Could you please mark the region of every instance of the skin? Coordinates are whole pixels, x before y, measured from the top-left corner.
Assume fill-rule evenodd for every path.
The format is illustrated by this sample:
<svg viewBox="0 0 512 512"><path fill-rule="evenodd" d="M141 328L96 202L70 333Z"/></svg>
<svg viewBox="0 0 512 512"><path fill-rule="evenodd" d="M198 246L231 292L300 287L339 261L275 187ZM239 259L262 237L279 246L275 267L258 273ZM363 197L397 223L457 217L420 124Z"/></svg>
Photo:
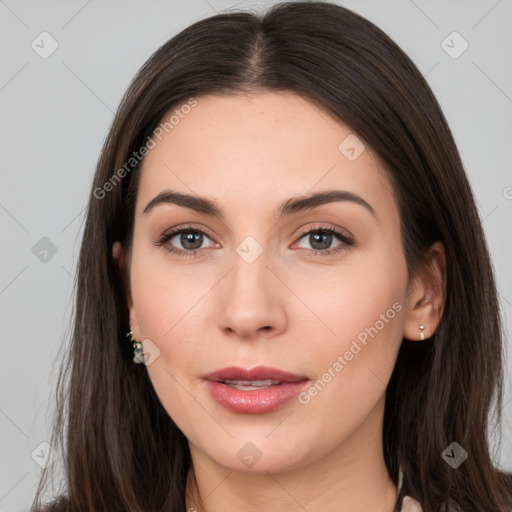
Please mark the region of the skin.
<svg viewBox="0 0 512 512"><path fill-rule="evenodd" d="M157 394L167 412L189 440L193 467L187 483L187 507L210 512L253 511L283 511L392 512L397 492L384 463L382 436L385 393L402 339L420 340L419 324L425 325L425 339L435 331L441 315L443 295L444 253L439 243L431 248L433 274L428 280L409 275L401 243L398 205L387 176L368 146L354 162L337 149L352 130L316 105L292 93L263 93L234 96L211 95L199 97L197 105L150 151L143 164L136 204L133 246L129 254L116 242L112 251L126 277L127 299L134 339L151 341L161 352L146 368ZM202 375L227 366L251 367L264 365L307 376L315 383L350 348L357 335L377 322L397 302L402 308L378 332L307 405L294 399L275 411L256 415L235 413L224 408L207 393ZM278 219L274 213L278 205L295 195L340 188L359 195L373 207L375 214L351 201L334 202ZM160 204L144 215L145 205L165 188L214 199L227 215L222 220L173 204ZM204 232L202 255L188 258L174 254L154 243L165 231L190 224ZM299 228L317 229L319 224L350 232L355 243L349 247L334 236L327 250L343 244L345 249L329 256L312 254L320 245L308 234L299 234ZM248 235L254 238L264 252L249 264L235 250ZM262 456L252 467L246 467L236 455L249 442L256 446ZM187 251L177 235L166 245ZM191 475L195 475L202 506Z"/></svg>

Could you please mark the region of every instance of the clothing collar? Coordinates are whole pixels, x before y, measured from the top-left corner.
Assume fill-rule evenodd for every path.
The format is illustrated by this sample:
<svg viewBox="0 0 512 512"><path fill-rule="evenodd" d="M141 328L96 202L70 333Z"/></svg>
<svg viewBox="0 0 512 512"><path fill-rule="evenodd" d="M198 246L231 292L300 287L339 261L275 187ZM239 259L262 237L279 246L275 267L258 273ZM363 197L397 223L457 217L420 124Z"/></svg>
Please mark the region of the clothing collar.
<svg viewBox="0 0 512 512"><path fill-rule="evenodd" d="M406 495L404 490L403 483L403 472L400 465L399 469L398 482L398 488L397 499L394 510L393 512L422 512L422 508L420 504L415 500L411 497Z"/></svg>

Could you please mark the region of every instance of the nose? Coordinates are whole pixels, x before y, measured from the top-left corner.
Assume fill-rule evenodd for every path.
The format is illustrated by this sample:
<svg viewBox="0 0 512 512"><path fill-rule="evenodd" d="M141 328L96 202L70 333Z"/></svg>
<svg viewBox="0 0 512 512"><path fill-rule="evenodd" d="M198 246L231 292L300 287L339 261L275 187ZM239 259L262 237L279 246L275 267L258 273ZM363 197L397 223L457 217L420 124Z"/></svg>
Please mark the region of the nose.
<svg viewBox="0 0 512 512"><path fill-rule="evenodd" d="M267 267L268 261L265 250L255 261L249 263L236 253L233 266L218 290L219 295L218 304L218 326L231 337L247 341L253 340L263 336L270 337L274 336L286 328L286 314L285 310L286 296L286 288L276 276L276 271Z"/></svg>

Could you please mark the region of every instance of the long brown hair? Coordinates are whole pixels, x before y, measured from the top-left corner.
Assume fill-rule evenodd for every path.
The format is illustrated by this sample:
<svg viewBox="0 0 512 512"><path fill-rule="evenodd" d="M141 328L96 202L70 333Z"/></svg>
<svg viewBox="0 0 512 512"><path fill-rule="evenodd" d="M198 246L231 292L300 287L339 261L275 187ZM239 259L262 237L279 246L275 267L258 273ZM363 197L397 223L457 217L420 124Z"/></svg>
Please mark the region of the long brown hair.
<svg viewBox="0 0 512 512"><path fill-rule="evenodd" d="M502 336L495 283L481 222L454 140L439 105L421 73L401 49L375 25L344 7L325 2L288 2L275 5L262 15L240 11L218 14L192 24L158 49L138 72L122 100L101 153L91 189L75 287L76 297L71 345L59 377L55 421L51 444L63 449L65 487L49 509L72 511L185 511L185 484L191 462L187 439L165 411L152 386L144 365L133 365L133 349L125 336L130 327L123 281L112 255L112 244L118 240L128 249L131 245L139 163L130 160L148 140L170 108L209 93L234 94L256 91L290 91L309 99L347 125L379 156L393 185L399 202L404 250L411 275L422 267L428 247L437 240L445 245L447 267L445 307L437 332L426 343L414 344L404 339L387 389L383 437L385 459L390 475L396 483L399 463L403 469L405 491L420 502L425 512L435 512L456 501L464 511L510 511L512 496L511 478L494 466L487 436L501 423L502 393ZM470 456L455 470L440 455L453 442L459 443ZM44 472L32 510L43 510L40 499L48 479Z"/></svg>

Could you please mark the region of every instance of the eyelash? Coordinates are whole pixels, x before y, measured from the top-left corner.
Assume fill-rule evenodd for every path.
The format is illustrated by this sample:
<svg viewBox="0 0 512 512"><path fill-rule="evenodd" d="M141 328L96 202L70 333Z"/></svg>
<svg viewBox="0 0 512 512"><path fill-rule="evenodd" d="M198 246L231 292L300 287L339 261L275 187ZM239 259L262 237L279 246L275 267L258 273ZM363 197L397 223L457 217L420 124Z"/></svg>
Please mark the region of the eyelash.
<svg viewBox="0 0 512 512"><path fill-rule="evenodd" d="M342 232L331 227L319 225L314 228L301 231L298 236L298 241L306 235L313 233L324 233L335 235L342 243L334 248L325 250L305 249L307 251L311 252L313 256L329 256L347 249L354 245L354 241ZM165 233L154 243L158 246L163 246L175 236L185 232L199 233L209 238L208 234L201 230L192 226L185 226ZM196 257L209 248L203 248L191 250L187 250L177 249L169 245L164 248L170 253L176 254L181 257Z"/></svg>

